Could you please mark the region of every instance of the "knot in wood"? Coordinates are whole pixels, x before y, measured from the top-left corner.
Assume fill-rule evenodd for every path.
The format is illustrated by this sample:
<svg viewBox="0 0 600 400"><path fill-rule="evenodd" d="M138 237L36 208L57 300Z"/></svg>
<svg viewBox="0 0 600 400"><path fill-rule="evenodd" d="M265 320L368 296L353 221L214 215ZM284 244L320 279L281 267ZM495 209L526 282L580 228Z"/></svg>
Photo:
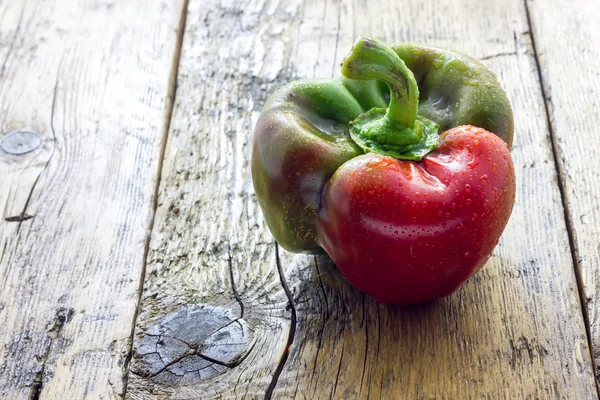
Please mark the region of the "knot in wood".
<svg viewBox="0 0 600 400"><path fill-rule="evenodd" d="M231 309L203 304L197 304L182 309L166 316L148 329L134 344L134 359L132 370L135 374L151 379L159 383L173 386L196 383L226 371L239 365L251 351L253 343L248 325L242 318L237 318Z"/></svg>
<svg viewBox="0 0 600 400"><path fill-rule="evenodd" d="M14 131L7 134L3 137L0 143L0 147L5 153L13 155L23 155L33 151L39 147L42 142L42 138L40 134L29 131L20 130L18 131Z"/></svg>

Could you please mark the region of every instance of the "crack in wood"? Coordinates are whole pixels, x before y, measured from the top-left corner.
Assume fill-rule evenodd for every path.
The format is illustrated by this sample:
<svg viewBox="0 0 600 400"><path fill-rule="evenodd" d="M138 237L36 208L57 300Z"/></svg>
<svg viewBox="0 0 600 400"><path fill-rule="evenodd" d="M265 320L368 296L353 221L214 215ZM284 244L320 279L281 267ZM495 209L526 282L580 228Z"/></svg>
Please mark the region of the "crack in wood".
<svg viewBox="0 0 600 400"><path fill-rule="evenodd" d="M195 355L199 355L196 349L193 349L191 352L185 353L169 362L165 363L164 367L163 367L157 371L152 373L152 374L147 375L136 373L137 375L142 376L147 378L151 378L155 377L177 363L178 363L188 357ZM163 363L164 361L160 353L156 352L155 355L156 353Z"/></svg>
<svg viewBox="0 0 600 400"><path fill-rule="evenodd" d="M23 214L22 214L14 216L6 217L3 219L7 222L21 222L26 221L35 217L33 215Z"/></svg>
<svg viewBox="0 0 600 400"><path fill-rule="evenodd" d="M325 306L325 318L323 318L319 334L319 339L311 376L311 379L313 379L317 369L317 364L319 359L319 355L323 345L325 327L326 323L329 318L330 314L327 293L326 293L316 255L313 258L318 278L323 295Z"/></svg>
<svg viewBox="0 0 600 400"><path fill-rule="evenodd" d="M377 336L376 351L375 360L379 360L380 349L381 333L381 320L380 303L376 301L377 311ZM369 379L368 383L367 394L368 398L370 398L371 390L371 386L373 379ZM383 383L383 378L382 376L382 380L380 383L380 388Z"/></svg>
<svg viewBox="0 0 600 400"><path fill-rule="evenodd" d="M50 118L50 125L54 144L51 154L36 178L30 190L22 211L19 215L6 217L3 219L7 222L18 222L16 248L18 248L21 237L19 233L23 222L35 217L26 213L36 187L41 177L50 164L54 156L56 147L56 132L54 126L54 117L56 109L57 94L64 54L59 63L54 86ZM43 354L39 357L42 361L41 367L34 377L32 385L29 394L29 400L38 400L44 385L44 377L47 361L50 355L52 346L54 340L59 334L65 324L70 321L74 313L73 309L60 308L57 312L53 324L48 330L50 341ZM2 76L4 69L4 65L0 75Z"/></svg>
<svg viewBox="0 0 600 400"><path fill-rule="evenodd" d="M344 350L345 346L344 347L344 342L342 342L342 348L340 356L340 360L338 366L335 382L332 391L330 395L330 400L332 399L336 392L338 384L340 374L341 370L342 362L344 354Z"/></svg>
<svg viewBox="0 0 600 400"><path fill-rule="evenodd" d="M215 373L221 373L234 368L241 364L253 349L255 344L250 329L242 318L236 317L236 312L229 308L217 307L202 303L181 309L164 317L154 325L134 344L134 352L131 372L137 376L151 380L155 383L175 386L179 384L178 378L184 378L187 384L209 378L215 374L208 369L211 364ZM198 376L192 374L199 371Z"/></svg>
<svg viewBox="0 0 600 400"><path fill-rule="evenodd" d="M140 377L145 378L151 378L155 377L166 371L173 373L170 371L168 371L168 368L184 360L185 358L196 355L204 359L201 355L194 353L186 353L180 357L166 364L163 368L156 372L151 374L152 375L147 375L137 371L131 371L131 373ZM210 365L194 370L186 371L185 373L199 372L209 368L213 368L217 373L221 372L212 365ZM215 364L226 366L220 363ZM159 358L163 358L158 354L157 354Z"/></svg>
<svg viewBox="0 0 600 400"><path fill-rule="evenodd" d="M207 361L212 362L219 365L230 368L233 368L241 364L248 356L252 351L255 345L255 341L245 354L240 358L234 359L234 361L232 362L223 362L212 357L207 356L201 353L198 354L198 356ZM233 343L229 345L236 345L241 344L243 343Z"/></svg>
<svg viewBox="0 0 600 400"><path fill-rule="evenodd" d="M319 280L320 285L324 298L324 300L326 308L326 312L325 319L328 319L330 315L329 305L328 301L328 297L325 288L322 278L320 269L318 264L317 257L316 255L312 257L314 257L314 261L316 268L317 272L317 276Z"/></svg>
<svg viewBox="0 0 600 400"><path fill-rule="evenodd" d="M600 387L598 371L595 359L589 314L586 305L585 296L586 298L580 259L578 252L577 242L574 236L574 226L570 209L566 193L566 186L563 177L565 173L559 160L558 143L558 139L552 122L552 118L550 109L551 99L545 87L541 64L536 42L534 32L528 0L524 0L524 6L533 52L540 88L544 102L544 107L546 114L546 123L549 134L553 160L555 165L557 185L559 189L571 254L580 307L581 312L584 320L587 343L588 343L589 353L595 377L594 381L596 390L596 394L600 397Z"/></svg>
<svg viewBox="0 0 600 400"><path fill-rule="evenodd" d="M64 53L61 57L58 68L53 91L53 97L51 107L50 122L50 126L53 138L53 143L52 150L49 157L32 185L22 211L18 216L6 217L4 221L11 222L18 222L17 230L17 234L19 233L23 222L33 218L35 216L28 215L27 211L36 187L41 177L50 164L55 154L56 148L56 131L54 125L54 117L56 109L58 86L64 58ZM18 248L21 235L18 234L15 248Z"/></svg>
<svg viewBox="0 0 600 400"><path fill-rule="evenodd" d="M68 308L61 307L56 312L54 320L51 327L47 331L49 338L49 342L43 354L39 358L43 361L40 370L35 374L28 398L30 400L39 400L42 391L44 386L44 378L47 362L49 358L54 340L58 337L61 331L66 324L70 322L76 311L72 308L66 309Z"/></svg>
<svg viewBox="0 0 600 400"><path fill-rule="evenodd" d="M363 384L366 371L367 367L368 352L369 342L368 323L366 313L366 295L362 292L362 301L363 317L362 322L365 328L365 351L363 363L363 369L362 373L360 386L359 393L362 393Z"/></svg>
<svg viewBox="0 0 600 400"><path fill-rule="evenodd" d="M202 343L196 346L182 339L171 336L166 336L183 343L193 350L191 353L183 355L178 361L190 356L196 355L205 360L229 368L233 368L241 364L246 359L253 349L255 345L254 341L249 349L242 357L234 359L232 362L224 362L215 358L206 355L202 353L206 348ZM236 319L216 330L207 337L209 337L226 328L235 323L238 323L241 327L240 321L244 321L241 317ZM226 345L243 345L246 343L227 343ZM172 365L176 362L174 361L169 364ZM156 352L160 356L160 353Z"/></svg>
<svg viewBox="0 0 600 400"><path fill-rule="evenodd" d="M56 79L54 83L54 88L52 96L52 104L50 108L50 129L52 133L52 140L53 144L50 156L42 168L32 185L22 210L19 215L3 218L7 222L18 222L17 231L17 241L14 248L19 248L19 243L21 239L21 235L18 234L21 230L22 223L33 218L35 216L27 214L27 209L40 178L46 170L54 157L54 154L56 150L56 131L54 127L54 114L56 111L56 101L58 90L58 85L64 57L64 53L58 65L58 69L56 73Z"/></svg>
<svg viewBox="0 0 600 400"><path fill-rule="evenodd" d="M157 177L154 192L152 210L153 215L144 247L143 263L138 291L138 299L137 304L132 321L132 325L129 343L129 350L126 355L123 362L123 374L122 378L123 388L123 393L122 397L126 398L128 387L128 380L129 368L133 354L133 344L135 329L142 297L149 251L151 237L154 226L154 218L158 205L158 196L160 185L164 157L168 136L177 90L177 80L179 69L184 34L187 21L187 16L189 0L184 0L182 6L175 47L167 97L164 126L163 125L162 145L159 151L158 165L156 175Z"/></svg>
<svg viewBox="0 0 600 400"><path fill-rule="evenodd" d="M510 52L502 52L486 56L479 58L479 62L480 61L488 60L500 57L510 56L514 56L518 55L518 52L514 51Z"/></svg>
<svg viewBox="0 0 600 400"><path fill-rule="evenodd" d="M275 242L275 248L276 262L281 284L287 297L291 312L291 320L286 347L282 355L274 373L271 381L265 393L265 400L269 400L272 398L273 392L277 384L280 375L288 359L295 336L297 321L297 317L296 308L293 296L287 284L281 262L279 252L279 246L277 242Z"/></svg>
<svg viewBox="0 0 600 400"><path fill-rule="evenodd" d="M8 243L6 240L4 243L3 249L1 254L0 252L0 265L2 265L2 262L6 253L7 245L8 247Z"/></svg>
<svg viewBox="0 0 600 400"><path fill-rule="evenodd" d="M232 290L234 297L238 303L240 307L240 318L244 318L244 305L238 292L237 292L233 271L233 265L232 260L231 249L228 249L228 260L230 277Z"/></svg>

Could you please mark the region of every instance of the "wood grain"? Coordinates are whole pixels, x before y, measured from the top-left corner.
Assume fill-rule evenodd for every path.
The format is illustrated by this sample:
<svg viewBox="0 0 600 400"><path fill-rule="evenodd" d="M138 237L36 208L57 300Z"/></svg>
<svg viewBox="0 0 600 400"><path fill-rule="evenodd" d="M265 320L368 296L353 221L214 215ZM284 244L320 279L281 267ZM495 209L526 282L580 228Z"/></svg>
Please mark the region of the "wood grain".
<svg viewBox="0 0 600 400"><path fill-rule="evenodd" d="M8 399L41 398L119 398L124 391L124 376L144 259L144 252L150 227L170 79L182 2L104 1L0 1L0 217L0 397Z"/></svg>
<svg viewBox="0 0 600 400"><path fill-rule="evenodd" d="M599 108L600 64L600 4L596 2L577 1L571 2L552 1L543 6L537 1L528 1L533 33L540 66L549 121L552 128L552 138L556 152L565 205L572 235L574 258L581 279L582 295L587 313L596 368L596 379L600 377L600 290L600 186L600 131L597 120Z"/></svg>
<svg viewBox="0 0 600 400"><path fill-rule="evenodd" d="M269 387L287 343L291 321L288 298L281 284L275 256L275 247L254 197L250 174L251 131L264 101L271 92L289 80L293 73L286 70L286 62L291 57L290 46L277 38L295 22L299 3L190 1L177 83L177 94L164 160L155 225L151 239L144 290L137 322L127 395L131 398L175 398L208 399L217 397L262 398ZM248 327L248 336L244 337L237 356L227 356L235 362L225 362L206 356L207 339L222 332L222 346L235 335L222 329L236 323ZM216 308L216 319L229 322L218 323L199 323L185 316L198 309Z"/></svg>
<svg viewBox="0 0 600 400"><path fill-rule="evenodd" d="M142 303L137 323L128 394L131 398L370 398L597 398L583 317L581 311L541 90L526 14L523 2L442 1L434 3L414 3L335 1L191 1L184 39L175 108L167 145L155 228L152 237ZM380 305L351 288L326 258L277 252L253 195L249 172L250 136L262 104L277 87L295 78L338 75L338 65L358 34L371 34L389 41L415 41L459 49L485 61L501 78L514 105L517 130L513 154L517 168L518 196L512 219L490 263L451 298L418 306L401 308ZM204 352L209 328L202 327L184 337L174 338L172 320L183 330L197 325L184 319L190 308L220 307L231 323L243 320L253 336L234 365L209 364ZM168 340L148 342L155 336Z"/></svg>

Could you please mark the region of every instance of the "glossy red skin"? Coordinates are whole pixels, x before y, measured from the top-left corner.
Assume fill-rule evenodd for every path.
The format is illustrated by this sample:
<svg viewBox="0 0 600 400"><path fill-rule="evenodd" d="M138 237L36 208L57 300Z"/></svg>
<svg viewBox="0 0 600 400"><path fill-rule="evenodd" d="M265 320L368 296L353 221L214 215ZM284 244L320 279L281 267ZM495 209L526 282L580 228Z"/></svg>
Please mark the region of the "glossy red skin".
<svg viewBox="0 0 600 400"><path fill-rule="evenodd" d="M440 146L420 162L403 161L373 153L362 155L343 164L336 172L324 189L318 225L319 242L342 272L355 287L383 303L412 304L449 295L484 265L491 255L508 221L515 200L515 178L514 167L506 144L496 136L480 128L463 126L446 131L440 138Z"/></svg>

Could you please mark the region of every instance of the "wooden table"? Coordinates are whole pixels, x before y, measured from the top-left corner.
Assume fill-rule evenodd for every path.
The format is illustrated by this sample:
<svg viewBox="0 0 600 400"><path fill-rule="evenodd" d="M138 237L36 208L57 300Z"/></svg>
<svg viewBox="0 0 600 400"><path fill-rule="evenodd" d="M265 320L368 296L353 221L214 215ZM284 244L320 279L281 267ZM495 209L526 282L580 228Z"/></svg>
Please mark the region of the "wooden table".
<svg viewBox="0 0 600 400"><path fill-rule="evenodd" d="M0 387L1 399L209 399L214 398L377 399L587 399L598 398L596 374L600 355L600 128L600 3L584 0L422 1L276 0L125 0L0 0ZM516 139L512 154L516 165L518 196L510 222L488 265L450 298L417 306L400 308L381 305L351 288L326 257L294 255L275 246L254 196L249 169L252 130L263 103L275 89L296 78L339 76L339 64L359 34L368 34L390 42L413 41L459 49L478 58L497 73L508 93L515 111Z"/></svg>

